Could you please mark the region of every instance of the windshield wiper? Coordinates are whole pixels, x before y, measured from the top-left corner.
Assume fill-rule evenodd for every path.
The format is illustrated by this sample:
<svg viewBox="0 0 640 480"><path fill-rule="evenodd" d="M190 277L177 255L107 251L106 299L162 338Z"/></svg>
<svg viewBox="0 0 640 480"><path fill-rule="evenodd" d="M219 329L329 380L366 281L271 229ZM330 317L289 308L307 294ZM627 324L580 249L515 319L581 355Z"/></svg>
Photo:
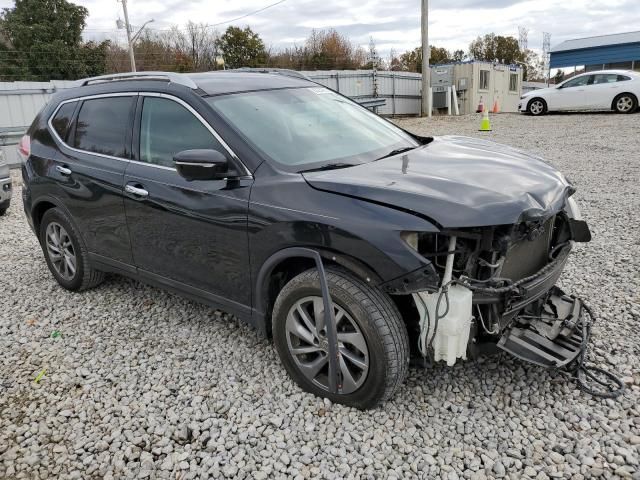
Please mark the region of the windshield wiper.
<svg viewBox="0 0 640 480"><path fill-rule="evenodd" d="M418 148L417 146L412 146L408 147L403 147L395 149L384 155L376 159L376 160L380 160L386 158L400 154L413 149Z"/></svg>
<svg viewBox="0 0 640 480"><path fill-rule="evenodd" d="M302 173L320 171L338 169L342 168L346 168L354 166L359 164L345 163L330 163L317 167L298 171L298 173Z"/></svg>

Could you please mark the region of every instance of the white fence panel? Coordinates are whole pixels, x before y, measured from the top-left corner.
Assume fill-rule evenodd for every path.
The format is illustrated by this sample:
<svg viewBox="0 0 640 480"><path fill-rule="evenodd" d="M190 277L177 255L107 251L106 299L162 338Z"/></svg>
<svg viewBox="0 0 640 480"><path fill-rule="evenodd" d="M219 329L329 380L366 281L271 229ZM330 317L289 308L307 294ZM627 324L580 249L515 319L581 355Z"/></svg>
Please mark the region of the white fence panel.
<svg viewBox="0 0 640 480"><path fill-rule="evenodd" d="M313 80L355 100L371 99L375 97L386 99L386 104L378 109L378 113L385 115L415 115L420 113L421 74L407 72L374 71L370 70L332 70L330 71L308 71L302 72ZM29 126L37 114L44 106L55 92L76 85L74 81L52 81L50 82L0 82L0 145L10 163L17 162L16 145L19 137Z"/></svg>
<svg viewBox="0 0 640 480"><path fill-rule="evenodd" d="M361 99L382 98L386 99L386 106L378 108L378 113L385 115L415 115L420 113L421 74L409 72L381 71L374 72L370 70L348 70L334 71L303 71L310 79L336 91L355 100Z"/></svg>

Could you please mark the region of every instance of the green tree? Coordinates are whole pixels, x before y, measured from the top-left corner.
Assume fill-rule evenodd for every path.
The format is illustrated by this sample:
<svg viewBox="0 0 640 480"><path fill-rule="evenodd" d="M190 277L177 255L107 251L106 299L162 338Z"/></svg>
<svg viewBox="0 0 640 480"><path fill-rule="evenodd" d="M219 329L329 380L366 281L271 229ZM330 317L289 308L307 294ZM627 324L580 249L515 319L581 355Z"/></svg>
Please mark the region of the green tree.
<svg viewBox="0 0 640 480"><path fill-rule="evenodd" d="M558 84L564 80L564 73L562 70L558 69L555 74L553 78L554 82L553 83L557 85Z"/></svg>
<svg viewBox="0 0 640 480"><path fill-rule="evenodd" d="M472 41L469 47L469 56L474 60L488 61L492 62L496 61L507 64L513 64L519 62L525 62L524 53L520 50L517 39L513 37L506 37L490 33L478 38L477 36L476 40Z"/></svg>
<svg viewBox="0 0 640 480"><path fill-rule="evenodd" d="M524 61L524 66L523 79L526 81L544 81L545 79L543 62L539 55L530 49L526 49L523 53Z"/></svg>
<svg viewBox="0 0 640 480"><path fill-rule="evenodd" d="M64 0L16 0L14 8L5 8L0 15L0 77L10 80L31 80L74 79L104 73L106 66L106 52L110 42L83 42L81 35L88 13L87 9Z"/></svg>
<svg viewBox="0 0 640 480"><path fill-rule="evenodd" d="M464 54L461 50L457 50L453 54L448 50L442 47L438 47L431 45L430 48L430 55L429 64L432 65L443 64L462 61ZM422 73L422 47L418 47L413 50L401 54L399 60L403 71L417 72Z"/></svg>
<svg viewBox="0 0 640 480"><path fill-rule="evenodd" d="M230 68L251 67L257 67L265 64L267 59L267 53L263 42L257 33L254 33L248 26L243 29L231 25L217 41L217 45L223 54L226 66Z"/></svg>

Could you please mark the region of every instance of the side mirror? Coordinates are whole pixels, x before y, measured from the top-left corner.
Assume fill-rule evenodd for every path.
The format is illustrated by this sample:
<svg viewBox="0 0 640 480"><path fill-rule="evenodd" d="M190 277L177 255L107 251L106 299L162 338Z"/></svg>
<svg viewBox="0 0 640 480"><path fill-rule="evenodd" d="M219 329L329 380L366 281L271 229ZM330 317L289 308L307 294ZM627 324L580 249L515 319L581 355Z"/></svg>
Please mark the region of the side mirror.
<svg viewBox="0 0 640 480"><path fill-rule="evenodd" d="M189 181L198 180L206 180L223 179L229 177L229 163L227 159L221 152L211 149L194 149L178 152L173 158L177 171L182 177Z"/></svg>

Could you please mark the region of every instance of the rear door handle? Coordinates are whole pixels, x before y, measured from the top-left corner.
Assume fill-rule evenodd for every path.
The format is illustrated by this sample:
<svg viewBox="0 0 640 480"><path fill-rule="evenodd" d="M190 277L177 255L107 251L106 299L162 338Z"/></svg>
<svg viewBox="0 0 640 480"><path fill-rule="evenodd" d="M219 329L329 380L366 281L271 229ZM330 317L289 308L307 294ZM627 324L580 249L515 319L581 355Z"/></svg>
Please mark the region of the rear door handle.
<svg viewBox="0 0 640 480"><path fill-rule="evenodd" d="M63 175L67 176L72 174L72 170L65 166L63 166L57 165L56 168L57 171Z"/></svg>
<svg viewBox="0 0 640 480"><path fill-rule="evenodd" d="M127 184L125 187L125 191L128 193L141 197L146 197L149 195L148 191L143 188L134 186L134 185Z"/></svg>

